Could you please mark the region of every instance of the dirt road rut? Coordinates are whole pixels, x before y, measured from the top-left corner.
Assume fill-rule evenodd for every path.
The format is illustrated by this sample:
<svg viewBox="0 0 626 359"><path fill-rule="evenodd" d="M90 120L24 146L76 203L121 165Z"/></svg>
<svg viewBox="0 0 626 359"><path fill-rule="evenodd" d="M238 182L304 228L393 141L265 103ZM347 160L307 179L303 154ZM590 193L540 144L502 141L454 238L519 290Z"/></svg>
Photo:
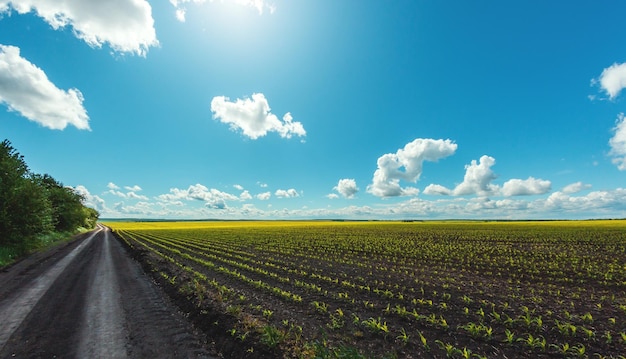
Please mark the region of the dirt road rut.
<svg viewBox="0 0 626 359"><path fill-rule="evenodd" d="M41 358L212 358L206 344L206 339L192 327L142 271L138 264L131 259L120 244L104 226L70 244L46 253L33 256L0 273L0 358Z"/></svg>

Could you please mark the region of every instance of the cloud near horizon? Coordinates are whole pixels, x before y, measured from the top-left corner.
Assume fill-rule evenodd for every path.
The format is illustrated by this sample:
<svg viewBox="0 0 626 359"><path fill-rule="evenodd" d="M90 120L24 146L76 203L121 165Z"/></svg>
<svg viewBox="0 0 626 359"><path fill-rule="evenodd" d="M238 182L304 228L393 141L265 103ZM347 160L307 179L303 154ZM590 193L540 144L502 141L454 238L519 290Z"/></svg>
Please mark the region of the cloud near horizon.
<svg viewBox="0 0 626 359"><path fill-rule="evenodd" d="M0 14L14 10L21 15L33 11L55 30L66 27L71 26L75 36L95 48L100 48L107 43L115 52L135 54L141 56L145 56L149 48L159 45L156 35L150 2L143 0L67 0L63 1L53 0L20 0L4 1L0 0Z"/></svg>
<svg viewBox="0 0 626 359"><path fill-rule="evenodd" d="M376 219L426 218L431 219L451 218L464 219L484 218L499 219L548 219L626 218L626 187L608 191L594 191L584 195L574 196L563 191L551 193L547 198L528 200L509 198L494 200L485 197L463 198L447 198L436 200L425 200L414 196L406 201L372 206L349 206L341 208L309 208L273 210L270 205L266 210L256 209L252 204L244 203L239 207L232 206L220 208L216 205L206 205L201 208L196 208L190 198L180 197L188 200L186 204L180 200L147 202L143 201L130 205L119 201L109 207L101 197L91 195L84 186L79 185L73 189L86 197L85 204L98 210L103 218L134 217L138 218L189 219L215 218L232 219L250 218L259 219L294 218L323 219L321 218Z"/></svg>
<svg viewBox="0 0 626 359"><path fill-rule="evenodd" d="M183 200L191 201L196 200L205 202L205 207L216 209L227 209L226 201L239 201L239 197L213 188L209 189L205 186L201 184L197 184L195 185L191 185L186 189L171 188L170 193L157 196L157 200L164 202L176 202Z"/></svg>
<svg viewBox="0 0 626 359"><path fill-rule="evenodd" d="M377 169L374 173L372 182L367 188L367 192L379 197L392 197L417 195L420 191L414 187L400 187L400 180L415 183L421 176L424 161L436 162L440 159L450 156L456 151L457 145L450 140L438 139L440 140L417 138L395 153L387 153L377 159ZM404 167L404 171L400 170Z"/></svg>
<svg viewBox="0 0 626 359"><path fill-rule="evenodd" d="M58 88L50 81L44 71L39 68L20 55L20 49L14 46L0 45L0 103L6 104L9 110L17 112L22 116L47 128L58 130L64 130L69 124L81 130L90 130L88 113L83 106L83 94L77 89L73 88L66 91Z"/></svg>
<svg viewBox="0 0 626 359"><path fill-rule="evenodd" d="M510 179L503 184L502 188L492 183L497 177L491 168L496 162L492 156L482 155L478 162L472 160L470 164L465 166L466 171L463 182L457 185L454 189L450 189L438 184L430 184L424 190L424 194L433 195L451 195L455 196L470 195L475 195L480 197L497 196L503 196L507 197L516 196L545 194L551 190L551 182L547 180L538 179L531 177L525 180L519 179Z"/></svg>
<svg viewBox="0 0 626 359"><path fill-rule="evenodd" d="M289 112L284 115L282 121L275 115L270 112L271 109L263 93L254 93L250 98L238 99L232 103L226 96L217 96L212 99L211 104L211 110L213 113L213 118L218 120L223 123L229 124L231 129L235 131L241 129L244 135L254 140L265 135L269 132L276 132L283 138L290 138L294 135L302 137L306 135L306 131L300 122L294 122L293 118Z"/></svg>

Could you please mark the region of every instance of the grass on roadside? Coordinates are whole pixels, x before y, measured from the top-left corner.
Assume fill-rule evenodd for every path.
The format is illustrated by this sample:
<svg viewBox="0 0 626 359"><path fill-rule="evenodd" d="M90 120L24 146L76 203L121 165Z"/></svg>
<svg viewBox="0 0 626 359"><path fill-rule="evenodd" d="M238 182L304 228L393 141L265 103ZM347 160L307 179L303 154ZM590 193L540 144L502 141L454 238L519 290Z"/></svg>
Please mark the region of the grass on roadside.
<svg viewBox="0 0 626 359"><path fill-rule="evenodd" d="M66 232L54 232L42 235L39 236L32 248L22 249L14 247L4 247L0 246L0 268L8 266L16 261L33 253L46 250L60 243L71 241L74 237L75 234L87 232L90 229L81 228L74 233Z"/></svg>

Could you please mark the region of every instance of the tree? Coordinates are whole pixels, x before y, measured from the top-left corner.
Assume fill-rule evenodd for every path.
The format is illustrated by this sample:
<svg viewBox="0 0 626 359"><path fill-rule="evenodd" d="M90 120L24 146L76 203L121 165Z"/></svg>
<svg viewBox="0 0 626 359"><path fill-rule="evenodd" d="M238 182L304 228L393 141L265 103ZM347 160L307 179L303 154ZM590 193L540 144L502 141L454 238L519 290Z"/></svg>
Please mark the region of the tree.
<svg viewBox="0 0 626 359"><path fill-rule="evenodd" d="M23 158L12 146L8 139L0 142L0 246L14 248L23 254L37 246L40 237L53 231L60 232L74 232L80 227L91 228L95 227L99 215L96 210L85 207L82 203L84 198L70 187L65 187L49 175L39 175L31 173Z"/></svg>
<svg viewBox="0 0 626 359"><path fill-rule="evenodd" d="M64 186L49 175L45 174L43 176L35 175L35 176L41 187L45 190L52 207L52 217L51 219L56 231L62 232L75 230L75 229L84 225L85 221L85 214L82 203L83 197L70 188Z"/></svg>
<svg viewBox="0 0 626 359"><path fill-rule="evenodd" d="M27 251L33 244L37 235L48 232L52 229L51 214L51 205L46 195L30 172L23 158L12 146L8 140L4 140L0 145L0 245L6 245L14 247L22 251Z"/></svg>

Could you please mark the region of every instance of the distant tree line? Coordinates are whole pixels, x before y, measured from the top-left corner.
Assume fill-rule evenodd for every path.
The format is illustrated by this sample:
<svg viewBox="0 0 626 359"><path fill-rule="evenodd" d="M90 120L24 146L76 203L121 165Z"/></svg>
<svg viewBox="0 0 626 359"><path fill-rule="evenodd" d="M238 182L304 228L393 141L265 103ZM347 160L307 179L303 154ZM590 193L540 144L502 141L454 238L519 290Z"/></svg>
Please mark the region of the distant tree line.
<svg viewBox="0 0 626 359"><path fill-rule="evenodd" d="M99 212L83 205L84 198L71 188L65 187L51 176L32 173L29 169L22 155L20 155L7 139L0 143L0 247L10 248L21 254L37 247L43 238L55 233L73 233L81 227L89 229L94 228L99 217Z"/></svg>

